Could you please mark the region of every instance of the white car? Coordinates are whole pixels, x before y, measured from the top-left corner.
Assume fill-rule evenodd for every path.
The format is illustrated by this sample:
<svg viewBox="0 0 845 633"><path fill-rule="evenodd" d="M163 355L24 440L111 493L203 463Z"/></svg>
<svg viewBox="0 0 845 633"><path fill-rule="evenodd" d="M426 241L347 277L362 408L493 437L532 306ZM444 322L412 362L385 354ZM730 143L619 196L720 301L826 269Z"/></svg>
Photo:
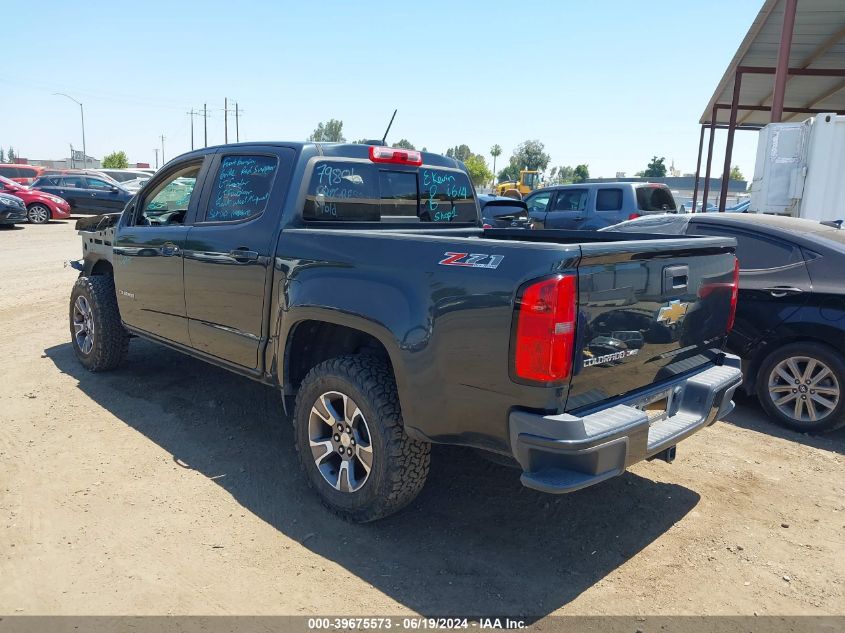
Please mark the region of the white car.
<svg viewBox="0 0 845 633"><path fill-rule="evenodd" d="M135 193L140 190L149 179L150 178L149 174L144 177L141 177L130 180L124 181L120 183L122 187L133 193Z"/></svg>

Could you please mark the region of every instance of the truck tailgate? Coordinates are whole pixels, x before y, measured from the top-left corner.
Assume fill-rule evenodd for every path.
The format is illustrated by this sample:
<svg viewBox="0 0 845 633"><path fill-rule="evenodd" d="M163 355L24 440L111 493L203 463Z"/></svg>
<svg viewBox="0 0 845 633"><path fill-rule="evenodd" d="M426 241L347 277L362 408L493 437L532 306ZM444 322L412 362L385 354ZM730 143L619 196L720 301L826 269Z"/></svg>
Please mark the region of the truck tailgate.
<svg viewBox="0 0 845 633"><path fill-rule="evenodd" d="M609 399L647 387L654 387L679 375L713 363L719 357L730 317L735 261L730 240L708 241L692 246L689 241L640 241L582 244L582 258L578 270L578 309L574 363L566 410L587 410Z"/></svg>

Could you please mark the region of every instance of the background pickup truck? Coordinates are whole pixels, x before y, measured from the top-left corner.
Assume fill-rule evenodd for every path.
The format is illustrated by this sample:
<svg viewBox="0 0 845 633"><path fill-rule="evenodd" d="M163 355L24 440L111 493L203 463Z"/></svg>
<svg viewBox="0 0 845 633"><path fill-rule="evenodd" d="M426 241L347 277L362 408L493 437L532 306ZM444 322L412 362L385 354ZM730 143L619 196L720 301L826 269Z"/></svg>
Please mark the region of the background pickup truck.
<svg viewBox="0 0 845 633"><path fill-rule="evenodd" d="M281 389L305 476L327 506L350 521L370 521L396 511L416 497L427 475L431 443L461 444L506 456L521 468L523 485L552 493L570 492L622 473L631 463L654 457L672 460L676 443L730 411L732 394L741 381L738 359L721 351L736 308L737 272L732 238L482 228L475 193L461 163L441 156L378 146L301 143L252 143L204 149L175 158L155 175L120 214L79 220L85 258L73 264L82 271L70 297L70 330L77 359L92 372L115 368L125 356L131 335L141 336Z"/></svg>

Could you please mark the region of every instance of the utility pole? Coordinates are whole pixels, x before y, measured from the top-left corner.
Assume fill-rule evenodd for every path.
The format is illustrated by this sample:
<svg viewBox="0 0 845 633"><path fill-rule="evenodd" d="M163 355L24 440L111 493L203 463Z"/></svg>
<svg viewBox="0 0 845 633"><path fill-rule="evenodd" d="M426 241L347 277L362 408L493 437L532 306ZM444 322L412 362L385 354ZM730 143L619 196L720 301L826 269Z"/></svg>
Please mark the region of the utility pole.
<svg viewBox="0 0 845 633"><path fill-rule="evenodd" d="M159 150L158 148L154 148L153 150L155 154L155 165L156 171L159 167Z"/></svg>
<svg viewBox="0 0 845 633"><path fill-rule="evenodd" d="M74 153L73 145L74 144L70 143L70 159L71 165L70 163L70 168L73 169L75 168Z"/></svg>
<svg viewBox="0 0 845 633"><path fill-rule="evenodd" d="M161 142L161 158L162 166L165 162L165 160L164 145L165 137L163 134L160 136Z"/></svg>
<svg viewBox="0 0 845 633"><path fill-rule="evenodd" d="M192 108L191 111L187 113L190 117L191 121L190 120L191 134L191 150L195 150L194 131L194 116L200 116L203 114L198 109L196 110Z"/></svg>
<svg viewBox="0 0 845 633"><path fill-rule="evenodd" d="M208 104L204 103L203 113L204 125L204 147L207 147L207 105Z"/></svg>
<svg viewBox="0 0 845 633"><path fill-rule="evenodd" d="M228 145L228 98L224 98L224 143Z"/></svg>
<svg viewBox="0 0 845 633"><path fill-rule="evenodd" d="M83 104L74 98L64 93L53 93L54 96L64 96L70 100L78 104L80 108L81 122L82 131L83 153L83 169L87 168L87 152L85 138L84 113Z"/></svg>
<svg viewBox="0 0 845 633"><path fill-rule="evenodd" d="M193 127L194 119L194 112L193 107L188 114L190 119L190 123L191 145L191 150L194 151L194 125Z"/></svg>
<svg viewBox="0 0 845 633"><path fill-rule="evenodd" d="M236 100L235 105L235 114L236 136L236 142L239 142L239 112L238 103Z"/></svg>

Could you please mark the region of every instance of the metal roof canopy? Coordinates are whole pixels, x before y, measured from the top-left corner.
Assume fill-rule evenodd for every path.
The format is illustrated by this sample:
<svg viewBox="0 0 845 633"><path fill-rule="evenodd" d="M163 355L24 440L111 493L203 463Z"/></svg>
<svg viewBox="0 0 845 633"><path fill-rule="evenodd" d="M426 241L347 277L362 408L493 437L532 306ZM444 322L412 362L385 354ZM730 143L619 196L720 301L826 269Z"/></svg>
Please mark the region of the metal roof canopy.
<svg viewBox="0 0 845 633"><path fill-rule="evenodd" d="M708 198L715 129L727 129L728 133L722 182L729 180L735 129L757 130L770 122L800 119L817 114L832 112L845 115L845 0L766 0L724 74L700 119L701 131L692 209L696 208L705 128L710 130L709 137L703 200ZM728 187L721 187L719 209L724 212Z"/></svg>

